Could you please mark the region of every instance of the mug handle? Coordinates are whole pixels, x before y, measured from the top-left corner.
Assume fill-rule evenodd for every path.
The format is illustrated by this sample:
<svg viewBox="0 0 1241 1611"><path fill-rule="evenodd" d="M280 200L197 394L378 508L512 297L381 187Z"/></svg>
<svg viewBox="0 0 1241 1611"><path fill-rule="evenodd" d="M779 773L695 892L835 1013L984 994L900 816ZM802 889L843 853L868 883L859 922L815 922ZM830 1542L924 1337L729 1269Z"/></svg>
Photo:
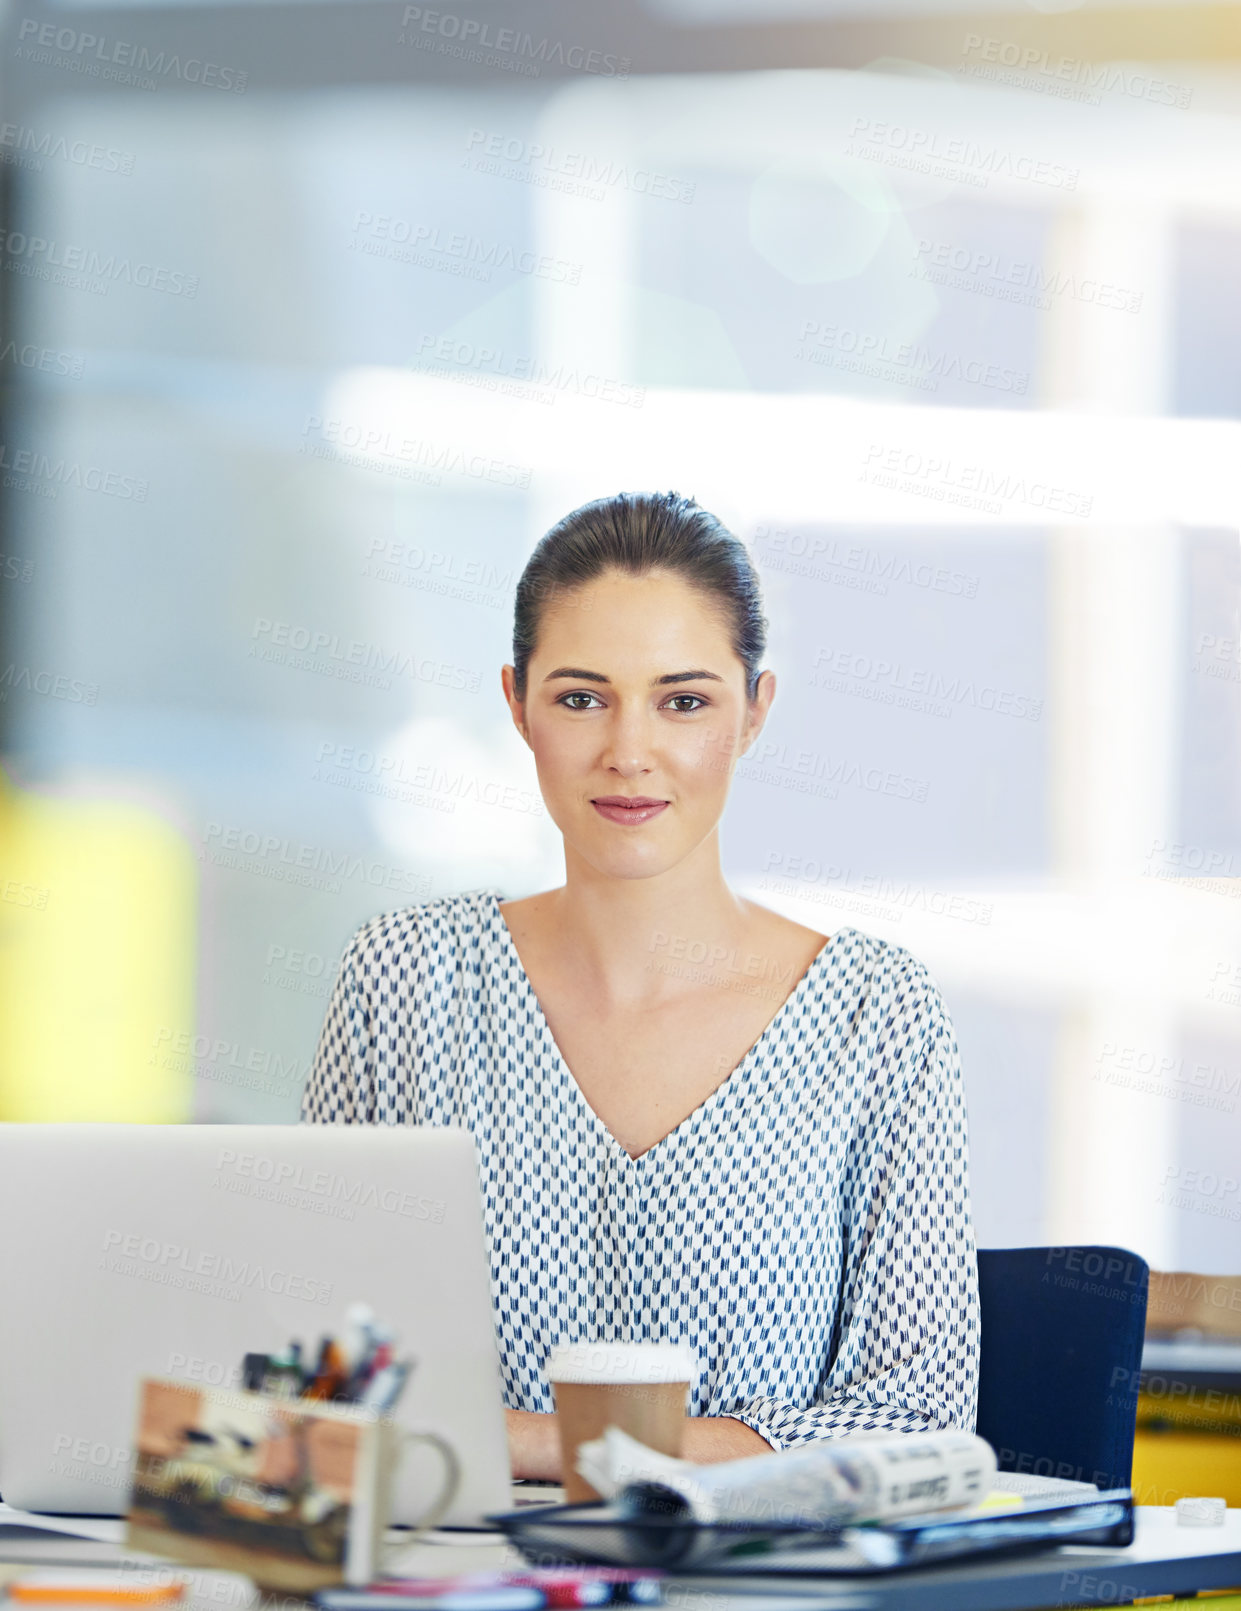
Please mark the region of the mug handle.
<svg viewBox="0 0 1241 1611"><path fill-rule="evenodd" d="M443 1461L444 1475L440 1492L427 1512L401 1541L399 1547L403 1548L410 1544L421 1541L438 1526L450 1509L458 1493L461 1475L460 1462L452 1446L436 1433L424 1431L401 1431L401 1456L412 1444L425 1444L434 1448Z"/></svg>

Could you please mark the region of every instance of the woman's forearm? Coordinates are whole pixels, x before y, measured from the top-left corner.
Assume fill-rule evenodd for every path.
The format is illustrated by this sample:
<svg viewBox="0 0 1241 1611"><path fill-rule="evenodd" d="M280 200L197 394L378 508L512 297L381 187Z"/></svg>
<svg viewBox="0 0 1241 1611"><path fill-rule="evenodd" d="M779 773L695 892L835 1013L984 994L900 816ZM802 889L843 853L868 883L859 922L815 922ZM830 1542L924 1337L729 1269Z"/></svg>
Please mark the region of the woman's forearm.
<svg viewBox="0 0 1241 1611"><path fill-rule="evenodd" d="M775 1452L771 1445L758 1433L740 1421L728 1416L686 1418L682 1448L683 1458L700 1463L709 1463Z"/></svg>
<svg viewBox="0 0 1241 1611"><path fill-rule="evenodd" d="M555 1414L543 1412L530 1412L505 1408L512 1477L555 1482L561 1482L561 1457Z"/></svg>
<svg viewBox="0 0 1241 1611"><path fill-rule="evenodd" d="M555 1482L563 1481L557 1424L555 1414L505 1409L513 1477ZM726 1416L711 1417L686 1417L683 1430L682 1458L699 1463L709 1463L772 1452L771 1445L756 1432L736 1419Z"/></svg>

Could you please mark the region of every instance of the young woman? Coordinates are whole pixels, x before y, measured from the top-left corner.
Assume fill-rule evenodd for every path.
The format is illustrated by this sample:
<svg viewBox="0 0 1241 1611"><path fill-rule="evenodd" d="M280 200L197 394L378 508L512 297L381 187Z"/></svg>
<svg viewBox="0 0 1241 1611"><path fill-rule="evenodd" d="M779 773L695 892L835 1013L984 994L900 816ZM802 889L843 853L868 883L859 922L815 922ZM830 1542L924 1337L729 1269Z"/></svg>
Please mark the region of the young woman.
<svg viewBox="0 0 1241 1611"><path fill-rule="evenodd" d="M305 1121L466 1126L477 1143L514 1476L560 1479L547 1357L554 1344L582 1339L688 1342L700 1362L683 1449L698 1462L740 1457L861 1429L974 1428L978 1361L978 1306L960 1059L948 1010L926 968L905 950L846 926L829 938L731 891L720 871L719 826L736 762L759 735L775 694L775 674L761 669L766 622L747 551L710 513L678 494L620 495L588 503L556 524L538 544L517 585L513 659L501 676L513 722L533 753L543 799L564 840L565 885L517 900L486 887L378 915L354 935L337 980L302 1107Z"/></svg>

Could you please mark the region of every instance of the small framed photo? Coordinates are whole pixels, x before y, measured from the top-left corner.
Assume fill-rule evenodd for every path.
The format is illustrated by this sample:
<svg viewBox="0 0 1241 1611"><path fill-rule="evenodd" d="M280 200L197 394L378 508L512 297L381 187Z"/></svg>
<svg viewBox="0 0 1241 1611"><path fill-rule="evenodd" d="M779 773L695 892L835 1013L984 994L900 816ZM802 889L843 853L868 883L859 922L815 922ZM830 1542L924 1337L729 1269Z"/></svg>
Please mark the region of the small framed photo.
<svg viewBox="0 0 1241 1611"><path fill-rule="evenodd" d="M330 1584L367 1582L374 1576L377 1552L386 1520L394 1460L404 1434L374 1410L149 1378L140 1383L136 1454L126 1533L127 1545L195 1565L244 1573L262 1586L302 1594Z"/></svg>

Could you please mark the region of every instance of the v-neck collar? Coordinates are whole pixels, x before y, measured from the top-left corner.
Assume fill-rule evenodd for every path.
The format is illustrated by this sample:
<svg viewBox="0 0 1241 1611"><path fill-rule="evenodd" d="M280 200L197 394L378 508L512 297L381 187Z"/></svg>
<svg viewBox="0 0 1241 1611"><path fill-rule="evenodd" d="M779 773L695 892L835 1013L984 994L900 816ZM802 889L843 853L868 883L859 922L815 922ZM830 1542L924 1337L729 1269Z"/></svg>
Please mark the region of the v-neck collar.
<svg viewBox="0 0 1241 1611"><path fill-rule="evenodd" d="M498 889L488 888L484 893L491 900L490 910L501 944L527 998L539 1032L571 1094L612 1152L630 1166L641 1165L660 1149L667 1148L688 1133L738 1085L743 1071L755 1056L763 1050L808 989L812 979L820 973L841 938L854 932L848 926L829 936L803 972L792 992L787 996L753 1044L726 1077L671 1130L636 1157L630 1154L592 1107L562 1053L517 950L511 930L498 906L506 898Z"/></svg>

